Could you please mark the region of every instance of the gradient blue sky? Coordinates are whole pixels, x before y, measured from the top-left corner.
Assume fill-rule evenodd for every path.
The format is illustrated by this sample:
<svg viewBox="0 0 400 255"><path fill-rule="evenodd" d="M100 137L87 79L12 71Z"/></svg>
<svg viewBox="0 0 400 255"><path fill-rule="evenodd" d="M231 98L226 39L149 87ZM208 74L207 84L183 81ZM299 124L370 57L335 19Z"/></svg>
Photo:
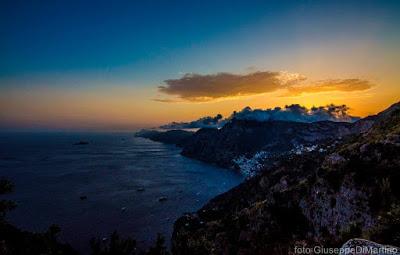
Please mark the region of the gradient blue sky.
<svg viewBox="0 0 400 255"><path fill-rule="evenodd" d="M160 120L152 122L136 113L134 122L127 121L128 113L118 120L119 125L129 127L139 123L156 123L168 120L187 119L206 113L229 112L253 102L255 107L269 106L271 100L243 98L241 102L236 101L213 103L201 106L187 103L183 106L163 104L151 100L155 98L165 98L156 89L165 79L176 79L187 73L213 74L219 72L243 73L258 70L285 71L304 74L314 80L338 78L354 78L373 79L383 86L385 93L372 108L357 111L365 115L385 106L398 98L397 76L400 36L400 1L10 1L2 0L0 6L0 92L11 101L3 102L0 117L7 127L30 126L29 122L56 128L62 126L54 116L64 116L66 105L60 105L60 113L49 113L46 120L46 105L38 106L40 101L50 101L47 106L59 107L51 100L71 92L81 95L90 94L94 101L88 115L104 109L95 106L103 96L109 94L106 100L113 112L124 111L129 99L124 97L128 89L132 94L131 101L139 102L130 108L146 108ZM350 103L343 99L325 96L325 100L314 103ZM291 100L311 105L314 101L311 97ZM287 103L275 97L271 104ZM353 106L367 107L359 99ZM71 117L70 122L78 122L85 115L75 119ZM36 88L44 95L33 95ZM126 104L121 105L114 103L126 99ZM23 107L18 102L31 100ZM69 116L74 116L75 112L68 112ZM106 117L99 122L108 122ZM93 127L99 123L94 120Z"/></svg>

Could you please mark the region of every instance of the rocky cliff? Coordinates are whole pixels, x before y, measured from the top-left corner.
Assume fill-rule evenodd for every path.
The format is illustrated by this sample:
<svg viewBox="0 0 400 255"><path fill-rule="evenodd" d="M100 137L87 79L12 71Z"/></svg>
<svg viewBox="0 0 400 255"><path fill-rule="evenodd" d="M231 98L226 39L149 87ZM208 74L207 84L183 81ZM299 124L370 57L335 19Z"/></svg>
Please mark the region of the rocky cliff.
<svg viewBox="0 0 400 255"><path fill-rule="evenodd" d="M350 136L335 144L324 143L325 150L308 152L298 155L294 153L278 155L271 165L264 165L261 173L229 191L213 199L196 213L187 214L176 221L172 241L173 254L293 254L294 247L318 245L339 247L350 238L360 237L383 243L400 246L400 163L400 106L398 103L367 122L358 124L364 132ZM184 148L184 155L205 155L198 158L208 161L213 161L218 157L223 159L224 164L239 153L253 152L268 144L279 147L278 137L282 137L291 142L312 142L320 138L328 138L336 132L350 133L355 132L353 124L342 124L333 131L327 123L320 123L313 127L300 123L290 127L284 122L276 123L271 128L271 123L243 123L235 122L220 130L205 130L197 132L195 144L201 147L193 151ZM224 153L219 150L230 152L226 155L214 156L210 159L202 158L206 155ZM212 141L215 145L204 145L206 137L213 137ZM315 130L325 135L315 137ZM237 142L232 143L232 139L240 139ZM254 137L249 144L249 136ZM364 125L373 126L366 129ZM202 153L207 150L211 153Z"/></svg>
<svg viewBox="0 0 400 255"><path fill-rule="evenodd" d="M186 145L190 140L194 132L190 131L180 130L170 130L166 131L148 130L142 130L134 134L136 137L140 137L150 139L150 140L164 143L169 144L174 144L178 146L178 147L182 147Z"/></svg>
<svg viewBox="0 0 400 255"><path fill-rule="evenodd" d="M241 156L250 158L257 152L262 151L271 154L277 154L289 151L301 146L310 146L329 141L362 131L366 130L372 125L374 118L372 117L354 123L323 121L319 122L307 123L288 121L266 121L262 122L253 120L241 120L233 119L221 129L202 129L195 133L183 148L182 155L218 165L224 167L231 168L235 167L234 160Z"/></svg>

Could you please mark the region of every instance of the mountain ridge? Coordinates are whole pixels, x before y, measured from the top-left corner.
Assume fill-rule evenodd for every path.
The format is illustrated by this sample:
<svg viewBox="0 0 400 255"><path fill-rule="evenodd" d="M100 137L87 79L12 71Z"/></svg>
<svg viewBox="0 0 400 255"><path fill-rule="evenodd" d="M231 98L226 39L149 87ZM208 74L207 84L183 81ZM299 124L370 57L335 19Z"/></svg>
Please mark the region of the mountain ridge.
<svg viewBox="0 0 400 255"><path fill-rule="evenodd" d="M307 152L301 155L291 154L282 155L270 165L265 165L262 171L256 176L247 180L231 190L214 198L195 213L186 214L176 221L172 240L173 254L294 254L294 247L319 245L339 247L349 239L362 237L377 242L400 246L400 189L396 183L400 183L400 107L395 106L377 115L368 131L354 134L345 138L333 146L328 143L324 152Z"/></svg>
<svg viewBox="0 0 400 255"><path fill-rule="evenodd" d="M239 120L233 119L220 129L201 129L194 134L182 150L182 155L221 166L227 168L235 168L234 160L241 156L250 157L259 151L264 151L270 154L280 153L292 150L299 146L310 146L331 140L367 130L373 124L372 120L357 121L356 123L325 121L314 122L310 123L278 120L260 122L252 120Z"/></svg>

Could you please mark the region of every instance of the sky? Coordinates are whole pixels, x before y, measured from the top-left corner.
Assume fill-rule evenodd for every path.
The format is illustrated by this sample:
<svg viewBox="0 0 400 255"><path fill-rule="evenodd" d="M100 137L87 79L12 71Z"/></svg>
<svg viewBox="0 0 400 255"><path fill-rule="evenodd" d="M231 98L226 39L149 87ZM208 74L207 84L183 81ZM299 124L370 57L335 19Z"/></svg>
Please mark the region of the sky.
<svg viewBox="0 0 400 255"><path fill-rule="evenodd" d="M2 0L0 7L0 130L132 130L138 128L155 126L173 121L190 121L200 117L220 113L226 116L247 106L262 109L299 103L307 107L331 104L347 104L352 115L365 116L379 112L400 99L400 6L400 1L174 1L34 1Z"/></svg>

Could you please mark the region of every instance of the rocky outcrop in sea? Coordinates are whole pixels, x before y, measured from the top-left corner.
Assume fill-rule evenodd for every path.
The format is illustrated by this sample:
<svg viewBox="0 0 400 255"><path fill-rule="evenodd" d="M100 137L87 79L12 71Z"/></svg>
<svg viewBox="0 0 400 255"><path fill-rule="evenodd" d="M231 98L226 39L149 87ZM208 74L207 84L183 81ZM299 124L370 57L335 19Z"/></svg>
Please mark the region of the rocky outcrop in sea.
<svg viewBox="0 0 400 255"><path fill-rule="evenodd" d="M135 134L136 137L140 137L150 139L150 140L164 143L169 144L174 144L179 147L183 147L184 146L188 143L192 136L194 132L191 131L179 130L157 131L159 130L148 130L144 129L136 133Z"/></svg>

